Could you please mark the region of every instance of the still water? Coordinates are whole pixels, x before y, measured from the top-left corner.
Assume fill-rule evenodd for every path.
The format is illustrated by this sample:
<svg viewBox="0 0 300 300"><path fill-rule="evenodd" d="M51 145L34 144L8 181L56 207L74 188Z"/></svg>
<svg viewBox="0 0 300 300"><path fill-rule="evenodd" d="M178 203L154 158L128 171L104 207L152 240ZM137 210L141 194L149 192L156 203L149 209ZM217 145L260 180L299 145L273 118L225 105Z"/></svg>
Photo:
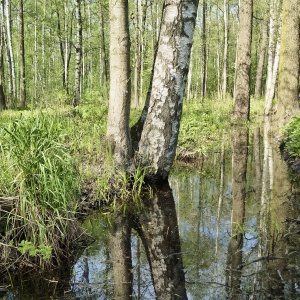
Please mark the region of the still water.
<svg viewBox="0 0 300 300"><path fill-rule="evenodd" d="M132 230L129 248L132 257L133 291L133 299L164 299L174 299L163 294L168 289L172 289L186 299L300 299L300 210L299 177L288 170L277 148L272 146L266 128L249 133L248 130L233 130L232 137L224 137L221 147L193 164L187 163L176 163L169 180L169 185L164 185L153 191L152 200L146 206L148 211L141 219L139 225L141 230ZM22 290L12 291L4 299L113 299L116 287L113 278L126 271L117 268L124 251L111 253L112 240L109 236L108 226L101 214L96 212L85 220L84 226L95 240L83 253L76 262L72 270L68 287L64 292L47 297L35 297L27 292L22 298ZM114 246L119 241L115 231ZM152 262L150 268L147 258Z"/></svg>

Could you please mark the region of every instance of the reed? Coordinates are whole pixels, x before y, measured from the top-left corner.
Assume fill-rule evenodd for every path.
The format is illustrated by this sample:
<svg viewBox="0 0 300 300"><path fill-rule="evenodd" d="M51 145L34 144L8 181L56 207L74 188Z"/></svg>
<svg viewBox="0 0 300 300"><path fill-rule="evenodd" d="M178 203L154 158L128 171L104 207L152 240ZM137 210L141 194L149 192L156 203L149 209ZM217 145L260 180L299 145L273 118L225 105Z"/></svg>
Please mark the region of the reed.
<svg viewBox="0 0 300 300"><path fill-rule="evenodd" d="M14 121L2 130L0 154L4 169L0 174L1 187L0 192L4 198L11 200L1 217L6 219L5 235L0 247L1 258L3 262L11 263L11 259L21 255L40 266L44 267L54 264L59 264L64 256L69 253L72 242L76 240L80 231L75 215L80 184L80 176L74 159L65 144L66 137L63 133L64 121L57 115L49 116L41 113L33 117L22 117Z"/></svg>

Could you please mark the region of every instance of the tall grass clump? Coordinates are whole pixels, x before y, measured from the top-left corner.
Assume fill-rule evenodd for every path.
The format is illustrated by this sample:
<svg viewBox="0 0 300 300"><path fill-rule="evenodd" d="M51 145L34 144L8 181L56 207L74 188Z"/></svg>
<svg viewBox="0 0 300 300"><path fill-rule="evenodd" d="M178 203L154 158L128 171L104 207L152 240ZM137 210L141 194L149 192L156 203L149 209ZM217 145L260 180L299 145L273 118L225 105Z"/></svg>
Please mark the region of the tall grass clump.
<svg viewBox="0 0 300 300"><path fill-rule="evenodd" d="M1 143L0 154L3 164L0 173L0 198L5 201L5 210L0 217L6 220L6 224L0 248L1 260L10 264L12 257L23 257L22 264L27 260L44 267L53 263L59 264L62 258L68 254L72 243L79 233L77 224L75 220L76 200L79 192L80 178L75 162L64 142L63 125L64 123L60 117L47 115L41 113L33 117L19 118L1 130Z"/></svg>

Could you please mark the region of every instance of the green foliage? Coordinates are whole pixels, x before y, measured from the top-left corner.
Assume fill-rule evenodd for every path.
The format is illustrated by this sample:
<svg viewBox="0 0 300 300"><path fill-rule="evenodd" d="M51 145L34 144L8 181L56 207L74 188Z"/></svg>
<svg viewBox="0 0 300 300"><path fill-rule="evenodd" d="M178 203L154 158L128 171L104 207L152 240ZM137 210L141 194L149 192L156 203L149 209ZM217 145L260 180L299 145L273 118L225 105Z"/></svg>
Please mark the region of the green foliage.
<svg viewBox="0 0 300 300"><path fill-rule="evenodd" d="M293 119L286 127L284 131L284 139L285 147L289 154L296 157L300 157L300 115L299 115Z"/></svg>
<svg viewBox="0 0 300 300"><path fill-rule="evenodd" d="M25 253L29 253L29 255L35 257L39 254L45 259L49 259L51 257L52 251L52 247L50 246L40 245L37 247L31 242L24 240L23 240L19 243L18 248L18 250L24 255Z"/></svg>
<svg viewBox="0 0 300 300"><path fill-rule="evenodd" d="M219 142L224 132L230 130L230 119L232 108L232 100L221 101L213 99L207 99L203 104L199 101L187 102L184 108L181 124L178 144L179 148L179 155L185 155L189 153L195 157L213 150L221 142Z"/></svg>

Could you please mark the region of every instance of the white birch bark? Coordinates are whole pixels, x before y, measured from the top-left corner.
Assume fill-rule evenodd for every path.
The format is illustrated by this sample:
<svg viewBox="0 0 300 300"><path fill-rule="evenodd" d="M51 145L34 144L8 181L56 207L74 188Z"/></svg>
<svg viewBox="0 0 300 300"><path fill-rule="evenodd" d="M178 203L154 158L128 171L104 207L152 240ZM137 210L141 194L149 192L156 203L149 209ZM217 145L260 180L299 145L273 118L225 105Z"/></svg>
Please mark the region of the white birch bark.
<svg viewBox="0 0 300 300"><path fill-rule="evenodd" d="M196 20L198 1L186 0L166 0L164 7L158 47L154 65L152 84L150 92L149 105L139 145L138 153L140 162L145 165L150 167L149 174L153 174L155 178L167 179L168 175L175 156L177 142L182 111L182 105L184 93L188 72L190 52L192 46L194 29Z"/></svg>

